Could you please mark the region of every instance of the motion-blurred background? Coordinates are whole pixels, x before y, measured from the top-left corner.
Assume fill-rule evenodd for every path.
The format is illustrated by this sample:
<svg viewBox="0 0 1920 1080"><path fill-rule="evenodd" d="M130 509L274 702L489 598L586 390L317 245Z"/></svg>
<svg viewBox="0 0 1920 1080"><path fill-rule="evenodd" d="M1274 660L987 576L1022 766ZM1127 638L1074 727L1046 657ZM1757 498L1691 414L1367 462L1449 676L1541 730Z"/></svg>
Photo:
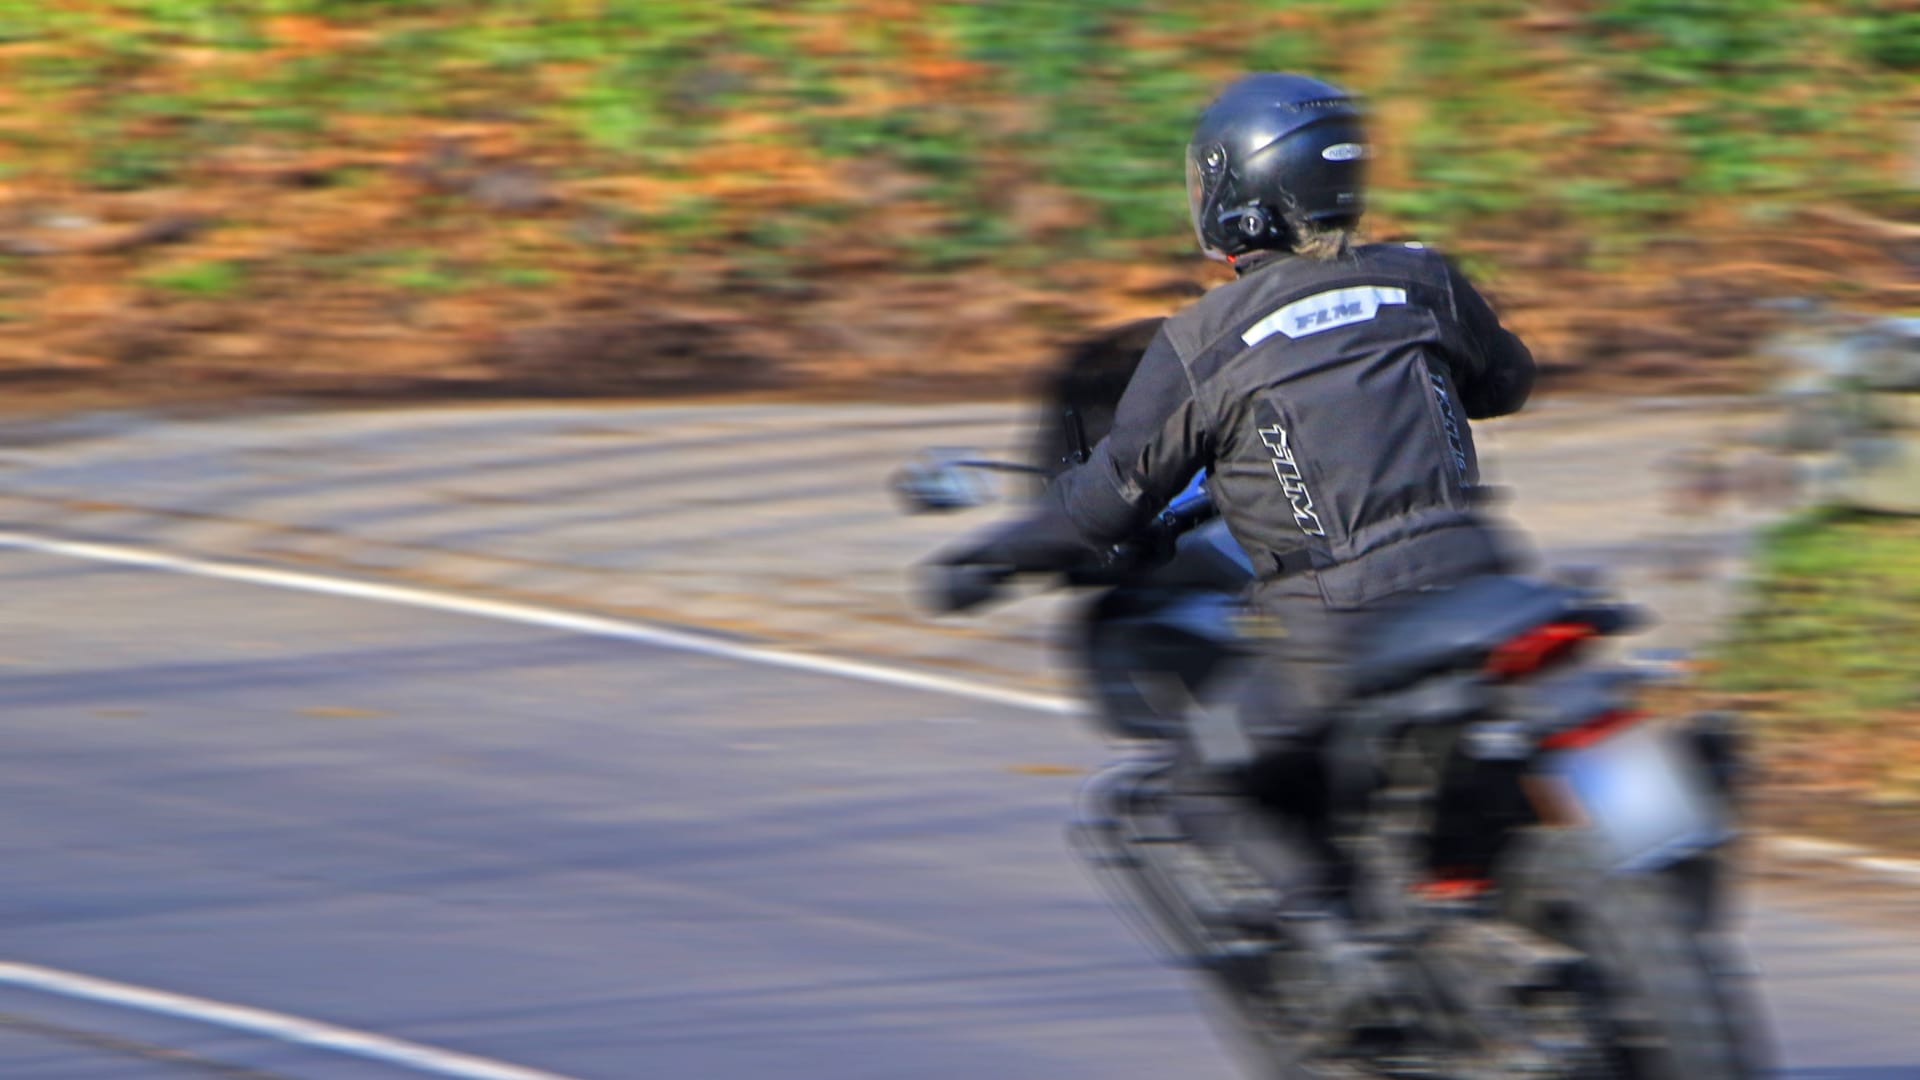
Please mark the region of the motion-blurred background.
<svg viewBox="0 0 1920 1080"><path fill-rule="evenodd" d="M1372 234L1440 242L1483 276L1560 385L1652 393L1754 386L1753 344L1782 318L1763 300L1819 296L1870 309L1913 304L1920 237L1920 7L1900 0L966 0L383 0L6 0L1 6L0 368L10 386L202 394L226 387L301 390L470 389L577 393L833 386L896 394L999 382L1056 342L1106 321L1163 311L1209 279L1183 223L1180 156L1191 119L1216 87L1246 69L1298 69L1354 86L1372 99L1379 139Z"/></svg>

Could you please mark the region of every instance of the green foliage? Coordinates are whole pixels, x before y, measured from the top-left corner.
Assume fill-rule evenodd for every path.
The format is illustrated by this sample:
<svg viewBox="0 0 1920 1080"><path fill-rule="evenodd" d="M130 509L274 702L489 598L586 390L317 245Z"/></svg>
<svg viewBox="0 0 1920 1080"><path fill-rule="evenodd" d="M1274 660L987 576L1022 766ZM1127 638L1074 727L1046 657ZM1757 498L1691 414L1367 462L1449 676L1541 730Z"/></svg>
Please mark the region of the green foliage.
<svg viewBox="0 0 1920 1080"><path fill-rule="evenodd" d="M156 37L178 39L196 44L227 48L254 49L264 47L267 43L250 14L241 5L195 0L120 0L119 7L144 16L152 22Z"/></svg>
<svg viewBox="0 0 1920 1080"><path fill-rule="evenodd" d="M723 209L718 199L697 193L684 193L671 198L660 208L652 212L633 214L628 224L636 231L684 248L698 247L718 237L724 228Z"/></svg>
<svg viewBox="0 0 1920 1080"><path fill-rule="evenodd" d="M509 265L494 268L492 278L499 284L519 288L540 288L550 286L560 281L560 274L542 267Z"/></svg>
<svg viewBox="0 0 1920 1080"><path fill-rule="evenodd" d="M79 174L80 180L91 187L102 190L135 190L163 185L175 177L182 163L181 148L175 143L161 140L123 138L97 144Z"/></svg>
<svg viewBox="0 0 1920 1080"><path fill-rule="evenodd" d="M1756 604L1725 648L1718 679L1725 689L1778 695L1782 712L1795 721L1837 725L1893 711L1920 709L1920 520L1823 512L1776 529L1765 541L1755 587Z"/></svg>
<svg viewBox="0 0 1920 1080"><path fill-rule="evenodd" d="M434 73L432 52L430 38L400 45L384 44L374 47L290 58L257 84L242 91L250 101L266 107L293 107L324 113L438 115L443 91ZM208 103L216 108L230 102L216 98Z"/></svg>
<svg viewBox="0 0 1920 1080"><path fill-rule="evenodd" d="M905 244L906 265L912 269L932 271L950 270L981 263L1004 255L1020 239L1010 235L1002 218L989 212L977 212L972 214L957 214L947 220L941 228L927 235L913 238Z"/></svg>
<svg viewBox="0 0 1920 1080"><path fill-rule="evenodd" d="M317 134L325 128L327 119L325 111L311 106L294 103L284 104L270 104L246 110L245 119L250 126L262 131L309 135Z"/></svg>
<svg viewBox="0 0 1920 1080"><path fill-rule="evenodd" d="M1819 177L1819 138L1832 135L1848 119L1830 92L1805 99L1796 93L1813 75L1809 65L1843 30L1834 21L1812 15L1799 0L1612 0L1593 17L1597 48L1612 47L1632 61L1610 65L1612 77L1625 91L1677 112L1671 126L1692 162L1683 182L1683 193L1700 196L1765 195L1802 190Z"/></svg>
<svg viewBox="0 0 1920 1080"><path fill-rule="evenodd" d="M1660 86L1693 85L1741 72L1779 73L1794 54L1796 40L1809 31L1796 0L1608 0L1593 17L1593 25L1615 45L1634 46L1633 63L1619 69L1627 80Z"/></svg>
<svg viewBox="0 0 1920 1080"><path fill-rule="evenodd" d="M462 290L469 285L468 276L427 251L393 252L380 261L385 264L378 273L379 280L398 288L421 293L448 293Z"/></svg>
<svg viewBox="0 0 1920 1080"><path fill-rule="evenodd" d="M206 261L149 272L140 278L144 284L168 291L210 298L228 295L236 291L244 284L245 276L242 266L228 261Z"/></svg>
<svg viewBox="0 0 1920 1080"><path fill-rule="evenodd" d="M1910 72L1920 70L1920 9L1910 8L1900 10L1868 0L1859 6L1855 22L1856 49L1863 58L1876 65L1898 71Z"/></svg>
<svg viewBox="0 0 1920 1080"><path fill-rule="evenodd" d="M1047 106L1046 121L1028 134L1020 149L1033 157L1053 181L1078 191L1101 211L1101 233L1129 238L1157 237L1183 228L1181 155L1192 122L1210 89L1182 56L1165 49L1124 48L1116 43L1117 32L1132 20L1146 20L1177 32L1184 18L1176 8L1141 4L1133 0L1105 0L1080 4L944 5L938 10L969 57L1001 68L1013 91Z"/></svg>
<svg viewBox="0 0 1920 1080"><path fill-rule="evenodd" d="M371 115L524 122L542 146L574 145L567 178L636 170L677 177L738 113L772 121L758 138L826 157L858 185L864 163L892 197L933 206L949 225L904 244L910 264L945 268L989 260L1027 266L1065 242L1088 254L1157 254L1185 243L1180 155L1194 118L1220 80L1244 70L1300 70L1353 84L1394 117L1401 184L1376 192L1375 205L1428 236L1469 235L1515 213L1585 229L1601 254L1625 251L1707 199L1741 199L1753 213L1784 214L1801 200L1884 191L1888 181L1859 162L1892 134L1884 104L1911 90L1902 74L1920 67L1920 11L1870 0L1596 0L1544 45L1526 0L1400 5L1390 0L1194 0L927 0L913 21L884 22L836 0L789 0L777 5L674 0L533 4L520 0L102 0L97 5L0 0L0 41L61 42L58 51L24 50L5 70L23 92L88 118L69 133L2 132L12 149L77 148L82 183L116 190L168 183L206 149L253 140L295 145L323 140L335 119ZM1034 242L1011 231L1002 213L1010 186L1033 181L1061 188L1096 218L1077 235ZM272 15L315 16L357 31L274 63L179 63L178 47L242 52L263 47ZM674 243L712 244L744 227L729 206L705 201L658 210L635 224ZM1642 143L1581 153L1583 137L1608 125L1594 98L1649 116ZM971 61L948 98L927 96L929 59ZM413 266L406 288L445 289L444 271ZM1858 79L1834 79L1819 64L1855 56ZM808 240L776 238L767 251L798 251ZM1547 83L1567 96L1533 94Z"/></svg>
<svg viewBox="0 0 1920 1080"><path fill-rule="evenodd" d="M445 11L465 12L483 8L500 6L500 0L264 0L261 6L272 14L309 14L349 19L378 17L399 14L424 14ZM178 0L189 4L195 0Z"/></svg>
<svg viewBox="0 0 1920 1080"><path fill-rule="evenodd" d="M16 62L13 67L23 88L32 93L59 94L96 86L106 78L109 66L107 59L99 56L55 53L39 55L29 55Z"/></svg>
<svg viewBox="0 0 1920 1080"><path fill-rule="evenodd" d="M46 29L41 19L37 17L38 0L0 0L0 43L14 43L34 40L45 36Z"/></svg>
<svg viewBox="0 0 1920 1080"><path fill-rule="evenodd" d="M738 98L748 87L730 58L742 55L782 54L779 26L749 6L659 3L652 0L608 0L594 19L556 19L538 24L537 36L519 35L496 28L488 40L497 60L503 54L513 63L531 63L536 56L590 63L594 70L584 87L561 105L557 113L597 149L656 163L670 161L672 151L698 144L715 109Z"/></svg>
<svg viewBox="0 0 1920 1080"><path fill-rule="evenodd" d="M1550 205L1579 199L1579 192L1544 174L1537 145L1516 141L1514 132L1538 126L1537 107L1524 96L1508 92L1515 56L1523 53L1507 27L1495 18L1466 18L1450 12L1428 15L1409 31L1407 62L1380 92L1423 101L1420 123L1400 135L1411 162L1411 186L1377 192L1376 205L1401 219L1418 223L1422 233L1443 240L1480 220L1495 217L1531 203Z"/></svg>
<svg viewBox="0 0 1920 1080"><path fill-rule="evenodd" d="M813 145L822 152L837 157L871 158L886 157L909 170L939 181L960 181L975 173L983 147L966 114L958 110L929 109L823 121L810 126Z"/></svg>

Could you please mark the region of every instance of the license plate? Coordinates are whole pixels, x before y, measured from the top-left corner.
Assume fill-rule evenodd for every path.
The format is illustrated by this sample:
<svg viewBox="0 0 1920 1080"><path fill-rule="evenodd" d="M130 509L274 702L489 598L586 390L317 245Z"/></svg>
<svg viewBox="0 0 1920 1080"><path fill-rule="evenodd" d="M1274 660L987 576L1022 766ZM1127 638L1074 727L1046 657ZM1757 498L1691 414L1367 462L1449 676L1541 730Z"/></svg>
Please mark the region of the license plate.
<svg viewBox="0 0 1920 1080"><path fill-rule="evenodd" d="M1651 724L1639 724L1590 746L1558 753L1549 768L1559 779L1579 815L1626 870L1663 864L1686 854L1722 843L1732 836L1724 806L1697 759L1670 732Z"/></svg>

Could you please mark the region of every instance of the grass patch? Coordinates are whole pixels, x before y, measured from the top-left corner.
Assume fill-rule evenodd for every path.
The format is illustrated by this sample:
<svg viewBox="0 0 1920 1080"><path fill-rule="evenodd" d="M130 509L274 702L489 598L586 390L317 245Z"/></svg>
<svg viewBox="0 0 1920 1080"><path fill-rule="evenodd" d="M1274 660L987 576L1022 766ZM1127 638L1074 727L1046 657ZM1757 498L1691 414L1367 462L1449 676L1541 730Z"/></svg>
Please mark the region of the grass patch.
<svg viewBox="0 0 1920 1080"><path fill-rule="evenodd" d="M459 291L467 287L469 283L465 276L434 261L424 261L390 268L380 275L380 279L386 284L412 292L425 293L447 293Z"/></svg>
<svg viewBox="0 0 1920 1080"><path fill-rule="evenodd" d="M1719 689L1762 697L1768 717L1804 731L1857 729L1885 721L1920 717L1920 519L1827 511L1791 522L1766 537L1756 580L1755 605L1722 652L1715 677Z"/></svg>
<svg viewBox="0 0 1920 1080"><path fill-rule="evenodd" d="M181 152L175 144L158 140L142 139L101 143L78 174L82 182L95 189L113 191L136 190L160 185L175 179L181 164Z"/></svg>
<svg viewBox="0 0 1920 1080"><path fill-rule="evenodd" d="M235 293L245 282L244 270L236 263L224 261L207 261L152 271L142 276L143 283L167 291L203 297L218 297Z"/></svg>
<svg viewBox="0 0 1920 1080"><path fill-rule="evenodd" d="M534 266L507 265L496 267L492 273L493 281L504 286L527 288L545 288L559 283L563 276L552 270Z"/></svg>

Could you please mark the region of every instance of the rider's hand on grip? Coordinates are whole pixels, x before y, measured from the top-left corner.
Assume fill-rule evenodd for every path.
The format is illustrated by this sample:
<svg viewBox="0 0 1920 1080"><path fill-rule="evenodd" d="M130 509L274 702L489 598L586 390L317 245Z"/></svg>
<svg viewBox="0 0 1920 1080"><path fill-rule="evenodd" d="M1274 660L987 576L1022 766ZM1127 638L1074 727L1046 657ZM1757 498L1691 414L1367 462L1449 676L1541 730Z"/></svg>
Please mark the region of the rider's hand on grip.
<svg viewBox="0 0 1920 1080"><path fill-rule="evenodd" d="M1043 512L1028 517L999 524L936 557L936 563L952 565L984 565L1005 567L1016 573L1041 574L1057 573L1098 561L1096 551L1079 537L1070 522L1056 514Z"/></svg>
<svg viewBox="0 0 1920 1080"><path fill-rule="evenodd" d="M954 613L968 610L992 600L1000 590L1000 586L1016 573L1011 566L976 563L934 563L921 567L918 592L922 605L938 613Z"/></svg>

